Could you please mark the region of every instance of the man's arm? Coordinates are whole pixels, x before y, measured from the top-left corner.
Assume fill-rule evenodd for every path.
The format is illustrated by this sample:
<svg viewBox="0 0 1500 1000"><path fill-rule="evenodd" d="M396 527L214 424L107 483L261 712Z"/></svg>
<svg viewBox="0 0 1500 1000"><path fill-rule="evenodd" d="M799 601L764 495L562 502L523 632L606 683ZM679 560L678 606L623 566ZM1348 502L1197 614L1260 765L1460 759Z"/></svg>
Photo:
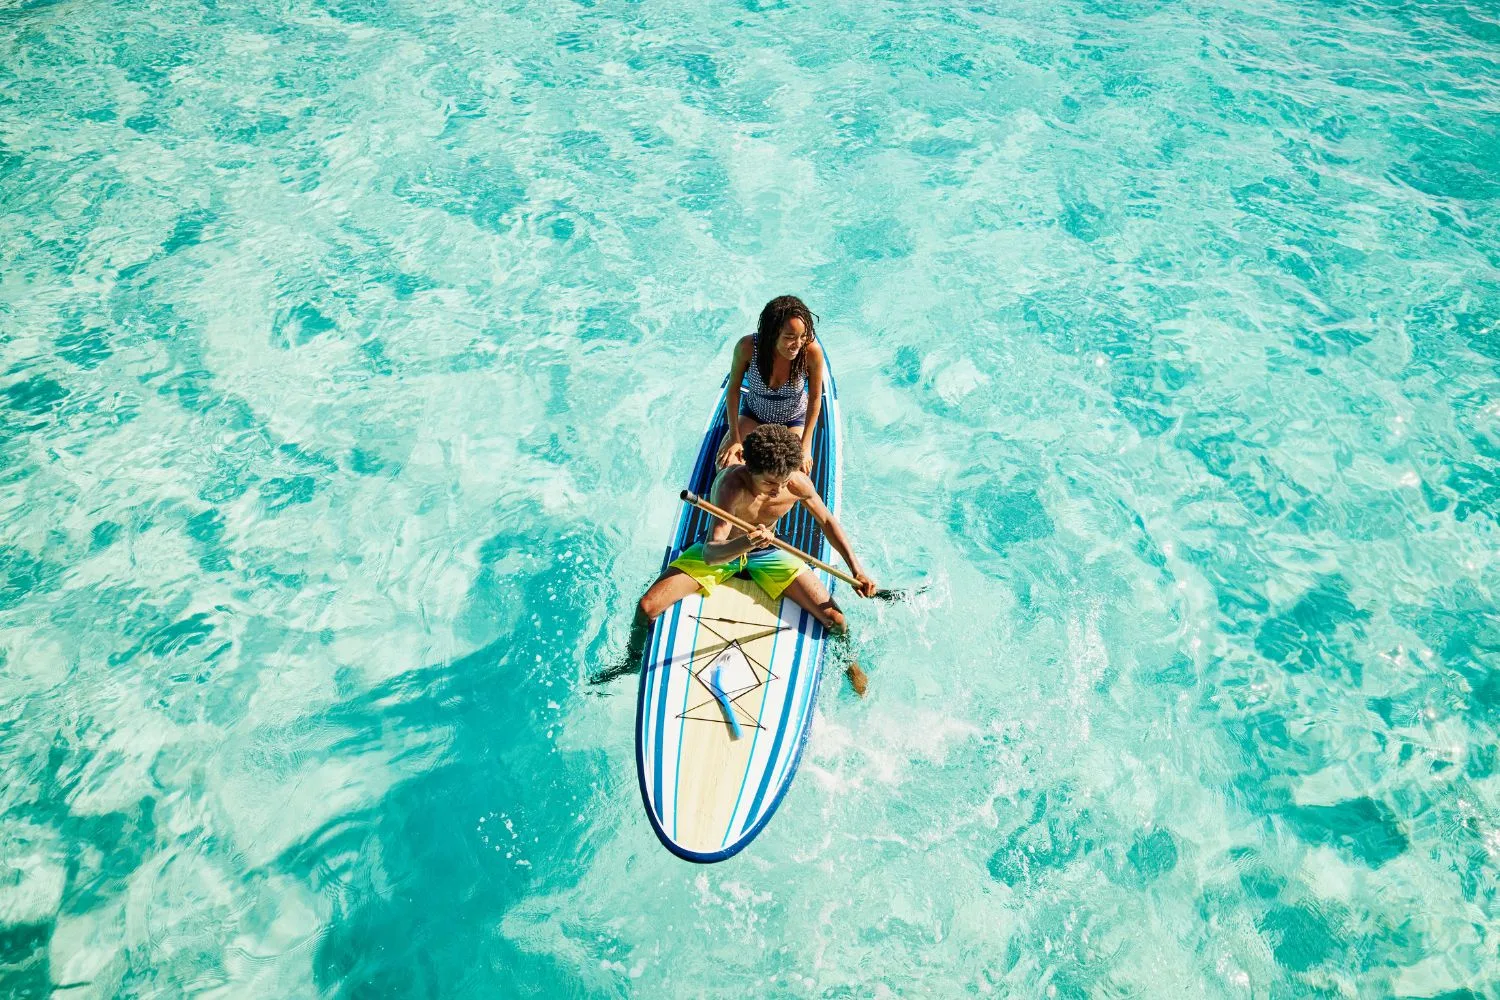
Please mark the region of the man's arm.
<svg viewBox="0 0 1500 1000"><path fill-rule="evenodd" d="M755 546L769 541L769 529L759 527L756 532L731 537L733 526L727 522L714 517L708 540L704 543L703 552L704 562L711 565L728 562L741 556ZM716 479L711 495L712 502L722 509L730 509L736 489L730 482L730 476L726 471Z"/></svg>
<svg viewBox="0 0 1500 1000"><path fill-rule="evenodd" d="M856 589L862 596L871 597L877 588L854 553L839 521L825 505L809 477L799 472L789 484L794 494L807 508L832 546L840 553L853 575L863 583Z"/></svg>

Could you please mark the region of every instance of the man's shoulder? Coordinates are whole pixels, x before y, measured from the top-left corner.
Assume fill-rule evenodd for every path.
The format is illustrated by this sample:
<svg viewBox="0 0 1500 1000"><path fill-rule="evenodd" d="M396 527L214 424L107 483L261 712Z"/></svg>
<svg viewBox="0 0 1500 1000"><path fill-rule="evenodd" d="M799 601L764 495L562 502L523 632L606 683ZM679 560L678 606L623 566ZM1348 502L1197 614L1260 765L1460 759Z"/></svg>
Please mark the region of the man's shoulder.
<svg viewBox="0 0 1500 1000"><path fill-rule="evenodd" d="M716 497L723 499L733 497L746 491L749 487L747 468L742 464L725 467L718 475L713 485L712 494Z"/></svg>

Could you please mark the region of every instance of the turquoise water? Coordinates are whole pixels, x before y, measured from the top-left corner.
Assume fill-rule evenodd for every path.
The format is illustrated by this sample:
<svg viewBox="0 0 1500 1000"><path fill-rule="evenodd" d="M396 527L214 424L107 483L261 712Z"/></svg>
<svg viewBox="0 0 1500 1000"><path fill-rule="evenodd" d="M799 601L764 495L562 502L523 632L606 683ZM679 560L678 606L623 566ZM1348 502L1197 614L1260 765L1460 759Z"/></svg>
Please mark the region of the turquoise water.
<svg viewBox="0 0 1500 1000"><path fill-rule="evenodd" d="M1463 0L983 3L509 3L299 0L270 4L3 0L0 25L0 995L71 997L1491 997L1500 995L1500 614L1500 15ZM841 378L848 527L882 584L931 583L916 603L850 608L872 689L864 702L828 682L799 779L766 834L732 863L697 869L659 847L640 808L633 762L634 680L593 688L585 678L623 650L631 605L655 572L731 341L782 291L806 297Z"/></svg>

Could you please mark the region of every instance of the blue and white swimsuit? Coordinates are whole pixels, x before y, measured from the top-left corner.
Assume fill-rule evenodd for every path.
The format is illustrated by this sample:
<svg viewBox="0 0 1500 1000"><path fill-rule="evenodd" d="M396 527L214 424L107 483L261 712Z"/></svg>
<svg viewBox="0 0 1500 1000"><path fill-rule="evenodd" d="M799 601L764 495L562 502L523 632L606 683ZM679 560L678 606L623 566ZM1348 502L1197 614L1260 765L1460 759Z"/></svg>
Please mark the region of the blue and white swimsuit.
<svg viewBox="0 0 1500 1000"><path fill-rule="evenodd" d="M753 356L742 386L740 413L762 424L774 423L796 428L805 424L808 401L808 386L805 366L798 378L788 378L784 384L773 390L768 387L761 375L756 360Z"/></svg>

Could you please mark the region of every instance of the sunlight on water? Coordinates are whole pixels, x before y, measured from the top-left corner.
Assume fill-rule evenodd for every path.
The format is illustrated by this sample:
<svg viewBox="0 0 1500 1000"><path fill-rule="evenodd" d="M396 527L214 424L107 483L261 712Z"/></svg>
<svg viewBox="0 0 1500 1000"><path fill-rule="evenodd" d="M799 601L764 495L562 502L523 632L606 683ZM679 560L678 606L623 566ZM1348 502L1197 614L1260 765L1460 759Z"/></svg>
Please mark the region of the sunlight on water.
<svg viewBox="0 0 1500 1000"><path fill-rule="evenodd" d="M1500 19L1466 1L1171 3L511 3L295 0L269 5L0 0L0 980L5 997L624 996L1486 997L1496 988L1500 838L1500 580ZM932 584L914 603L851 606L870 697L825 683L804 769L769 829L734 862L696 869L661 849L642 814L633 768L634 683L588 688L586 676L622 654L632 603L657 569L731 342L783 291L807 298L841 382L848 530L884 585Z"/></svg>

